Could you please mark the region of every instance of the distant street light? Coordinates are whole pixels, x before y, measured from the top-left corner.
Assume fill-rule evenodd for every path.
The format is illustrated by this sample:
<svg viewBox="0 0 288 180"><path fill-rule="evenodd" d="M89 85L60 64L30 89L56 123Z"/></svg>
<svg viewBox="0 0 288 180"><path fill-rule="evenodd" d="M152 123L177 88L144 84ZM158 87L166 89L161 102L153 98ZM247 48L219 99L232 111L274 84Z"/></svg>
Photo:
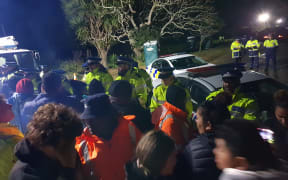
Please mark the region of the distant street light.
<svg viewBox="0 0 288 180"><path fill-rule="evenodd" d="M267 13L262 13L264 14L260 14L258 17L258 21L262 23L266 23L270 18L270 15Z"/></svg>
<svg viewBox="0 0 288 180"><path fill-rule="evenodd" d="M280 18L276 20L276 24L280 24L283 23L283 19L281 18Z"/></svg>

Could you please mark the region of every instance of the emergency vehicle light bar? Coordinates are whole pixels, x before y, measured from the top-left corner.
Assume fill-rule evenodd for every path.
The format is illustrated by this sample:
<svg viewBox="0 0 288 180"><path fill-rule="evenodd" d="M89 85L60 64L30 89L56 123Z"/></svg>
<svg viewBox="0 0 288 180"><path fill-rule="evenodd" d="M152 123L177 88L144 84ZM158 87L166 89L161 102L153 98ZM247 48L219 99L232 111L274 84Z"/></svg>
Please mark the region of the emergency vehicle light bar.
<svg viewBox="0 0 288 180"><path fill-rule="evenodd" d="M186 54L186 52L178 52L180 53L175 53L164 55L159 56L159 58L168 57L173 56Z"/></svg>
<svg viewBox="0 0 288 180"><path fill-rule="evenodd" d="M14 36L8 36L0 38L0 49L3 50L13 49L17 49L18 42L15 40Z"/></svg>
<svg viewBox="0 0 288 180"><path fill-rule="evenodd" d="M231 63L229 64L225 64L213 66L204 67L196 68L191 69L187 70L189 72L189 76L192 77L197 77L201 76L203 77L207 77L212 75L223 74L228 71L235 70L245 71L246 70L244 65L245 65L244 63L234 64L236 63Z"/></svg>

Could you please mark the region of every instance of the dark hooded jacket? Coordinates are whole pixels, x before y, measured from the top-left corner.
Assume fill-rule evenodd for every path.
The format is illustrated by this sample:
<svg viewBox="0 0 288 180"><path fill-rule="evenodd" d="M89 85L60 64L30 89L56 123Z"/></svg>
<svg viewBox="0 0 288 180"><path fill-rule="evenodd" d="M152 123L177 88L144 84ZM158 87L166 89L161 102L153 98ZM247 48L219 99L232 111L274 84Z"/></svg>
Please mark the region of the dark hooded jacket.
<svg viewBox="0 0 288 180"><path fill-rule="evenodd" d="M15 148L15 155L18 159L18 160L11 171L9 179L12 180L73 180L76 176L75 169L71 168L65 168L60 165L60 163L47 157L45 154L37 149L32 145L31 145L27 139L25 139L18 143Z"/></svg>

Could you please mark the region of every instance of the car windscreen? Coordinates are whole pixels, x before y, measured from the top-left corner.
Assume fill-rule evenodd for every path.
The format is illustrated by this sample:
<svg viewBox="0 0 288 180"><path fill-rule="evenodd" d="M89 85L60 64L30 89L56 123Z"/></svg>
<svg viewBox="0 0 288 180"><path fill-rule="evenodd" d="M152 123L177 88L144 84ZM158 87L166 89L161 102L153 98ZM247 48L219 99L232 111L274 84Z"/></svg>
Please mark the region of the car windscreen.
<svg viewBox="0 0 288 180"><path fill-rule="evenodd" d="M33 58L33 54L30 52L18 52L16 53L12 53L0 54L0 59L1 65L8 64L14 64L14 63L18 65L21 69L33 69L35 68Z"/></svg>
<svg viewBox="0 0 288 180"><path fill-rule="evenodd" d="M287 86L273 79L267 78L268 79L264 79L250 82L241 84L241 86L240 91L256 101L259 107L259 112L261 117L261 113L266 111L268 114L268 119L272 119L273 117L273 94L277 91L281 89L285 89L288 90ZM266 118L260 117L261 120L265 119Z"/></svg>
<svg viewBox="0 0 288 180"><path fill-rule="evenodd" d="M16 53L15 55L17 59L18 63L20 67L20 68L27 69L34 69L35 67L34 68L33 54L30 52L22 52L20 53Z"/></svg>
<svg viewBox="0 0 288 180"><path fill-rule="evenodd" d="M200 58L195 56L187 56L189 57L185 57L176 59L172 59L169 61L173 64L174 68L178 70L183 69L191 68L204 65L209 64Z"/></svg>

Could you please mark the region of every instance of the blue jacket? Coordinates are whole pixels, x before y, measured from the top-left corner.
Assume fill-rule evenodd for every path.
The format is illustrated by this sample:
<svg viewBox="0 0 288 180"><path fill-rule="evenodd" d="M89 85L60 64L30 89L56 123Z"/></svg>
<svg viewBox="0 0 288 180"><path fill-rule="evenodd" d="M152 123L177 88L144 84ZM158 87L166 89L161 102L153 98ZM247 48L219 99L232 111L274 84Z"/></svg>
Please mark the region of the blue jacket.
<svg viewBox="0 0 288 180"><path fill-rule="evenodd" d="M50 103L62 104L72 108L79 113L83 112L84 108L84 105L79 101L74 98L66 96L62 96L54 97L50 96L47 94L40 93L35 99L29 102L25 103L24 107L21 113L22 122L24 127L24 132L28 131L27 130L26 127L29 122L32 118L33 115L37 110L40 106Z"/></svg>
<svg viewBox="0 0 288 180"><path fill-rule="evenodd" d="M8 99L8 103L12 105L12 109L15 117L14 118L13 120L8 123L16 127L23 133L25 128L23 128L23 125L21 119L21 112L23 108L25 103L34 99L36 97L32 95L29 95L21 93L16 93L16 92Z"/></svg>
<svg viewBox="0 0 288 180"><path fill-rule="evenodd" d="M216 166L214 159L213 148L215 147L214 138L215 137L213 133L206 133L201 135L190 141L188 145L187 145L182 153L181 157L182 165L185 164L183 167L185 167L183 171L182 176L185 175L185 179L202 180L217 180L221 172Z"/></svg>

